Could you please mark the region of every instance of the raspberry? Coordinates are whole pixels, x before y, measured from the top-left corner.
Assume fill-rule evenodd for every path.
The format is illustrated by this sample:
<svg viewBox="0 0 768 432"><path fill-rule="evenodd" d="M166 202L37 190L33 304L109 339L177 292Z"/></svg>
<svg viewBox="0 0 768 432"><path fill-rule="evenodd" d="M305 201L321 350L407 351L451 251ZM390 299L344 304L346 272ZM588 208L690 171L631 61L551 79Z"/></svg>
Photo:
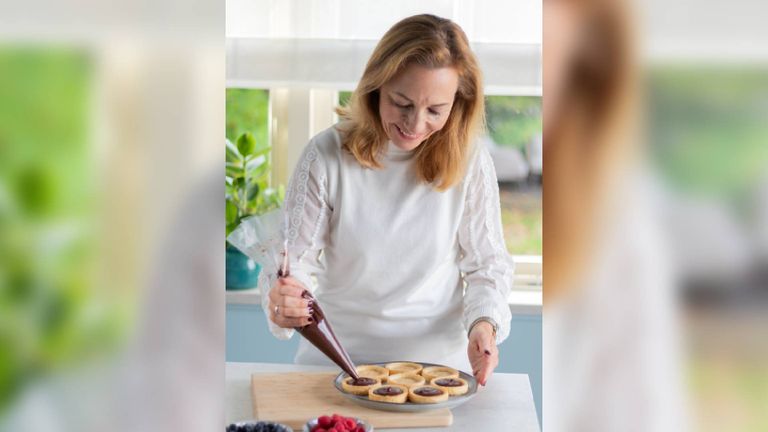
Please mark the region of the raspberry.
<svg viewBox="0 0 768 432"><path fill-rule="evenodd" d="M343 422L347 429L349 430L353 430L356 428L357 424L355 420L351 418L345 418Z"/></svg>
<svg viewBox="0 0 768 432"><path fill-rule="evenodd" d="M311 432L327 432L325 428L324 428L318 424L319 425L315 425L311 430Z"/></svg>
<svg viewBox="0 0 768 432"><path fill-rule="evenodd" d="M320 416L318 419L318 425L324 428L327 428L332 425L333 421L331 417L327 416L323 415L325 416Z"/></svg>
<svg viewBox="0 0 768 432"><path fill-rule="evenodd" d="M355 430L353 431L356 432L366 432L364 427L362 426L357 426Z"/></svg>
<svg viewBox="0 0 768 432"><path fill-rule="evenodd" d="M327 432L340 432L339 430L334 427L333 427L329 429L328 428Z"/></svg>

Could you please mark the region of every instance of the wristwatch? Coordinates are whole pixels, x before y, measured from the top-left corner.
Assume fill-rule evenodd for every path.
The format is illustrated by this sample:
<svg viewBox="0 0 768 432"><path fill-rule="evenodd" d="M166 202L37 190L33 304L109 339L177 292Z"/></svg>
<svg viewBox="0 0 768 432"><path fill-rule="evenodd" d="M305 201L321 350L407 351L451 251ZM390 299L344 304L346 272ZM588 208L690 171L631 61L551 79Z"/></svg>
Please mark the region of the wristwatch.
<svg viewBox="0 0 768 432"><path fill-rule="evenodd" d="M498 327L498 325L496 321L490 317L484 316L483 316L474 320L470 326L469 325L468 336L470 334L474 326L478 323L482 321L488 322L492 326L493 332L493 337L495 338L497 333Z"/></svg>

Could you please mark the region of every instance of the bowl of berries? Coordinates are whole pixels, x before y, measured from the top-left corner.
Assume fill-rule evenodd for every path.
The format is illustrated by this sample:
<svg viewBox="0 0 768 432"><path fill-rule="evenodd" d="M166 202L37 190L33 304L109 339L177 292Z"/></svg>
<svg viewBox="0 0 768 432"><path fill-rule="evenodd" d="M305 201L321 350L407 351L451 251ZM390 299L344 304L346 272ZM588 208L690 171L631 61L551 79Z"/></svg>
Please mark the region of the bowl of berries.
<svg viewBox="0 0 768 432"><path fill-rule="evenodd" d="M293 429L283 424L265 421L247 421L234 423L227 425L226 432L293 432Z"/></svg>
<svg viewBox="0 0 768 432"><path fill-rule="evenodd" d="M374 427L361 418L349 417L345 417L338 414L323 415L309 421L304 425L303 432L374 432Z"/></svg>

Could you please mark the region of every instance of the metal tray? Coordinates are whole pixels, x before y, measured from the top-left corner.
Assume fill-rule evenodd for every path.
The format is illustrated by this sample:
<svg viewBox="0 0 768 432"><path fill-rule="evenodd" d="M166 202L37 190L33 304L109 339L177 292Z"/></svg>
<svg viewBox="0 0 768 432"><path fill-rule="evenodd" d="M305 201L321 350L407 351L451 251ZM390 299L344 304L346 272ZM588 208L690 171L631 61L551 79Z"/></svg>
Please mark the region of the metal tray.
<svg viewBox="0 0 768 432"><path fill-rule="evenodd" d="M476 395L478 385L476 380L473 376L459 370L459 377L466 380L468 384L468 391L464 395L456 396L450 396L447 401L429 404L419 404L406 401L405 403L395 403L369 400L367 396L356 395L345 392L341 384L343 380L350 376L342 371L334 380L334 385L341 394L348 399L358 404L369 408L386 411L403 412L421 412L431 410L448 408L448 409L456 407L466 402ZM420 364L425 367L436 366L445 366L445 365L421 362L413 362ZM369 365L383 366L393 362L365 363Z"/></svg>

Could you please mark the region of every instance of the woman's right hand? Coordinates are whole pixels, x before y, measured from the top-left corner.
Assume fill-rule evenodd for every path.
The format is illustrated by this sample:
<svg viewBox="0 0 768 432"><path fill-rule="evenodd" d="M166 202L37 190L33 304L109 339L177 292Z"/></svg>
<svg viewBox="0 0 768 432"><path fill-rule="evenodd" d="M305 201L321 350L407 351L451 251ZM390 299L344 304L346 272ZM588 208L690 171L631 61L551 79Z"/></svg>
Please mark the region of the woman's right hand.
<svg viewBox="0 0 768 432"><path fill-rule="evenodd" d="M269 292L269 312L270 320L280 327L287 328L302 327L312 323L311 312L312 302L302 297L303 292L307 289L297 280L289 276L285 278L278 278L276 282Z"/></svg>

